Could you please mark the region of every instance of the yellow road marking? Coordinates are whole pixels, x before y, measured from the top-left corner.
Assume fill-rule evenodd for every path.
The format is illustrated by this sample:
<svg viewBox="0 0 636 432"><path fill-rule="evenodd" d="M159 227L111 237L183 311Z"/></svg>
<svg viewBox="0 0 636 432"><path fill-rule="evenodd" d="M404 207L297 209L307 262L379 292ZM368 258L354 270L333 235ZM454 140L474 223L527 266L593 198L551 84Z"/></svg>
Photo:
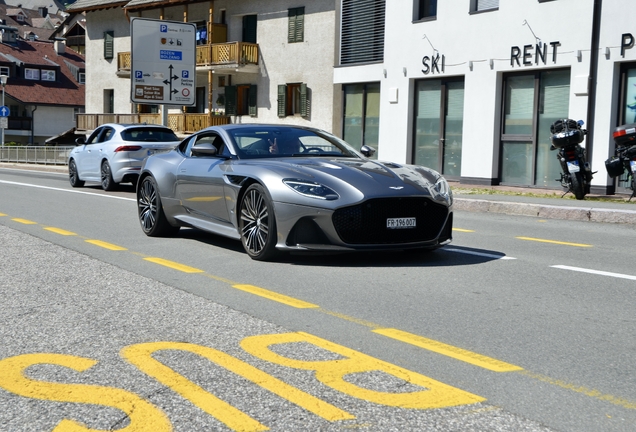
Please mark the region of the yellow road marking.
<svg viewBox="0 0 636 432"><path fill-rule="evenodd" d="M452 231L462 232L469 233L476 232L473 230L457 228L453 228Z"/></svg>
<svg viewBox="0 0 636 432"><path fill-rule="evenodd" d="M527 237L515 237L518 239L522 240L539 242L555 244L570 246L581 247L592 247L592 245L586 244L574 243L557 241L553 240L542 239Z"/></svg>
<svg viewBox="0 0 636 432"><path fill-rule="evenodd" d="M284 304L294 307L299 308L318 308L319 306L314 304L303 301L271 291L258 287L252 285L242 284L236 284L232 287L234 288Z"/></svg>
<svg viewBox="0 0 636 432"><path fill-rule="evenodd" d="M88 243L104 248L115 251L123 251L128 249L126 248L99 240L84 240Z"/></svg>
<svg viewBox="0 0 636 432"><path fill-rule="evenodd" d="M5 216L7 216L7 214L1 213L0 212L0 217Z"/></svg>
<svg viewBox="0 0 636 432"><path fill-rule="evenodd" d="M34 222L29 220L18 218L13 218L12 220L16 222L24 224L31 225L37 224L37 222Z"/></svg>
<svg viewBox="0 0 636 432"><path fill-rule="evenodd" d="M45 227L44 229L61 235L68 236L73 236L77 235L76 233L65 230L59 228L51 227Z"/></svg>
<svg viewBox="0 0 636 432"><path fill-rule="evenodd" d="M148 261L164 266L177 270L187 273L203 273L203 270L198 269L178 263L160 258L154 257L143 258Z"/></svg>
<svg viewBox="0 0 636 432"><path fill-rule="evenodd" d="M386 328L373 330L373 332L422 348L477 366L496 372L507 372L523 370L523 368L492 358L430 339L395 329Z"/></svg>

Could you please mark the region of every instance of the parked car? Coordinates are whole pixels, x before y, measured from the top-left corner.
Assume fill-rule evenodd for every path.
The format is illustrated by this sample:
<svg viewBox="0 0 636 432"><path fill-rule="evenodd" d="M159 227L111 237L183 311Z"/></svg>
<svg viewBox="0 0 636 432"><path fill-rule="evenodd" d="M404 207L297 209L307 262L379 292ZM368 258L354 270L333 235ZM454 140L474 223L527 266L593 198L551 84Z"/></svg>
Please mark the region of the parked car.
<svg viewBox="0 0 636 432"><path fill-rule="evenodd" d="M104 190L114 190L119 183L137 183L143 159L154 153L168 151L178 145L180 140L170 128L159 125L133 124L104 124L93 131L87 139L81 138L76 139L77 146L71 151L68 161L70 184L74 187L82 187L87 182L99 182Z"/></svg>
<svg viewBox="0 0 636 432"><path fill-rule="evenodd" d="M360 152L335 136L317 129L294 126L233 124L209 127L183 140L173 151L149 156L144 162L137 186L138 215L142 230L148 237L173 235L183 226L192 227L242 241L246 253L254 260L271 260L281 251L343 251L399 249L434 249L450 242L452 235L452 193L446 180L438 173L422 166L368 160L375 150L364 145Z"/></svg>

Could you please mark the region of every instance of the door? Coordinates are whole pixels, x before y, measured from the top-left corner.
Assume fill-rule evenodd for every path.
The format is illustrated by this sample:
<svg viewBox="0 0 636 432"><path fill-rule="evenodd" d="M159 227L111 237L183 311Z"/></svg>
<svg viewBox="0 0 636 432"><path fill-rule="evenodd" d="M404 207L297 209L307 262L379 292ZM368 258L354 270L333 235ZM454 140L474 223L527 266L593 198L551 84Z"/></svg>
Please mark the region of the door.
<svg viewBox="0 0 636 432"><path fill-rule="evenodd" d="M230 223L224 191L224 163L228 160L224 157L204 156L193 155L191 151L192 146L203 143L213 143L222 154L228 154L222 140L218 135L211 133L204 133L193 137L185 150L185 157L178 169L176 185L176 195L181 201L184 208L190 213L199 218L216 222Z"/></svg>
<svg viewBox="0 0 636 432"><path fill-rule="evenodd" d="M418 81L416 87L414 120L414 163L435 169L449 178L459 178L461 174L461 164L463 133L464 85L463 79L453 80L431 79Z"/></svg>
<svg viewBox="0 0 636 432"><path fill-rule="evenodd" d="M242 42L257 43L257 15L247 15L243 17Z"/></svg>
<svg viewBox="0 0 636 432"><path fill-rule="evenodd" d="M100 179L100 169L99 165L100 157L100 149L102 138L107 127L103 126L95 129L91 135L87 138L85 143L79 151L74 155L79 177L84 180L89 178L94 179Z"/></svg>

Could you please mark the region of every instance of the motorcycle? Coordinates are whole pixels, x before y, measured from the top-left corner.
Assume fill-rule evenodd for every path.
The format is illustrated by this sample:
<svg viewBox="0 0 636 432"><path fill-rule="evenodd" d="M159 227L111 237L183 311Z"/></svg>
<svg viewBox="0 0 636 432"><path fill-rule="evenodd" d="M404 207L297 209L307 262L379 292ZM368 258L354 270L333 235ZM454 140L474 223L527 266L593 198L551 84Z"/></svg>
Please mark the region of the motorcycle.
<svg viewBox="0 0 636 432"><path fill-rule="evenodd" d="M613 178L622 176L627 170L628 174L627 179L622 181L629 182L629 188L633 189L629 201L636 195L636 124L626 124L616 128L613 133L613 138L615 142L615 155L605 161L606 168L609 176Z"/></svg>
<svg viewBox="0 0 636 432"><path fill-rule="evenodd" d="M582 128L583 120L576 121L571 119L559 119L550 126L551 137L551 145L550 150L558 150L557 157L562 169L561 178L556 180L561 182L562 186L567 189L563 196L569 192L572 192L577 200L583 200L590 191L590 187L593 176L590 165L586 160L586 150L580 145L588 131Z"/></svg>

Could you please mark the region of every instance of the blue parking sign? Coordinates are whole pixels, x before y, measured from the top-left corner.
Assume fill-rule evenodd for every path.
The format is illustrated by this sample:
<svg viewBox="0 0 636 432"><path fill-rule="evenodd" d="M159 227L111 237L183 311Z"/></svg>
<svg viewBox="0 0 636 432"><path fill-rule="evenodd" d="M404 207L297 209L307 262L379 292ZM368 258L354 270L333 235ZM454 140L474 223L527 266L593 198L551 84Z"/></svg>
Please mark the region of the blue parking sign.
<svg viewBox="0 0 636 432"><path fill-rule="evenodd" d="M182 73L182 78L186 79L189 78L189 71L187 70L183 70Z"/></svg>
<svg viewBox="0 0 636 432"><path fill-rule="evenodd" d="M142 79L143 77L143 72L138 70L136 71L135 72L135 78L138 79Z"/></svg>

